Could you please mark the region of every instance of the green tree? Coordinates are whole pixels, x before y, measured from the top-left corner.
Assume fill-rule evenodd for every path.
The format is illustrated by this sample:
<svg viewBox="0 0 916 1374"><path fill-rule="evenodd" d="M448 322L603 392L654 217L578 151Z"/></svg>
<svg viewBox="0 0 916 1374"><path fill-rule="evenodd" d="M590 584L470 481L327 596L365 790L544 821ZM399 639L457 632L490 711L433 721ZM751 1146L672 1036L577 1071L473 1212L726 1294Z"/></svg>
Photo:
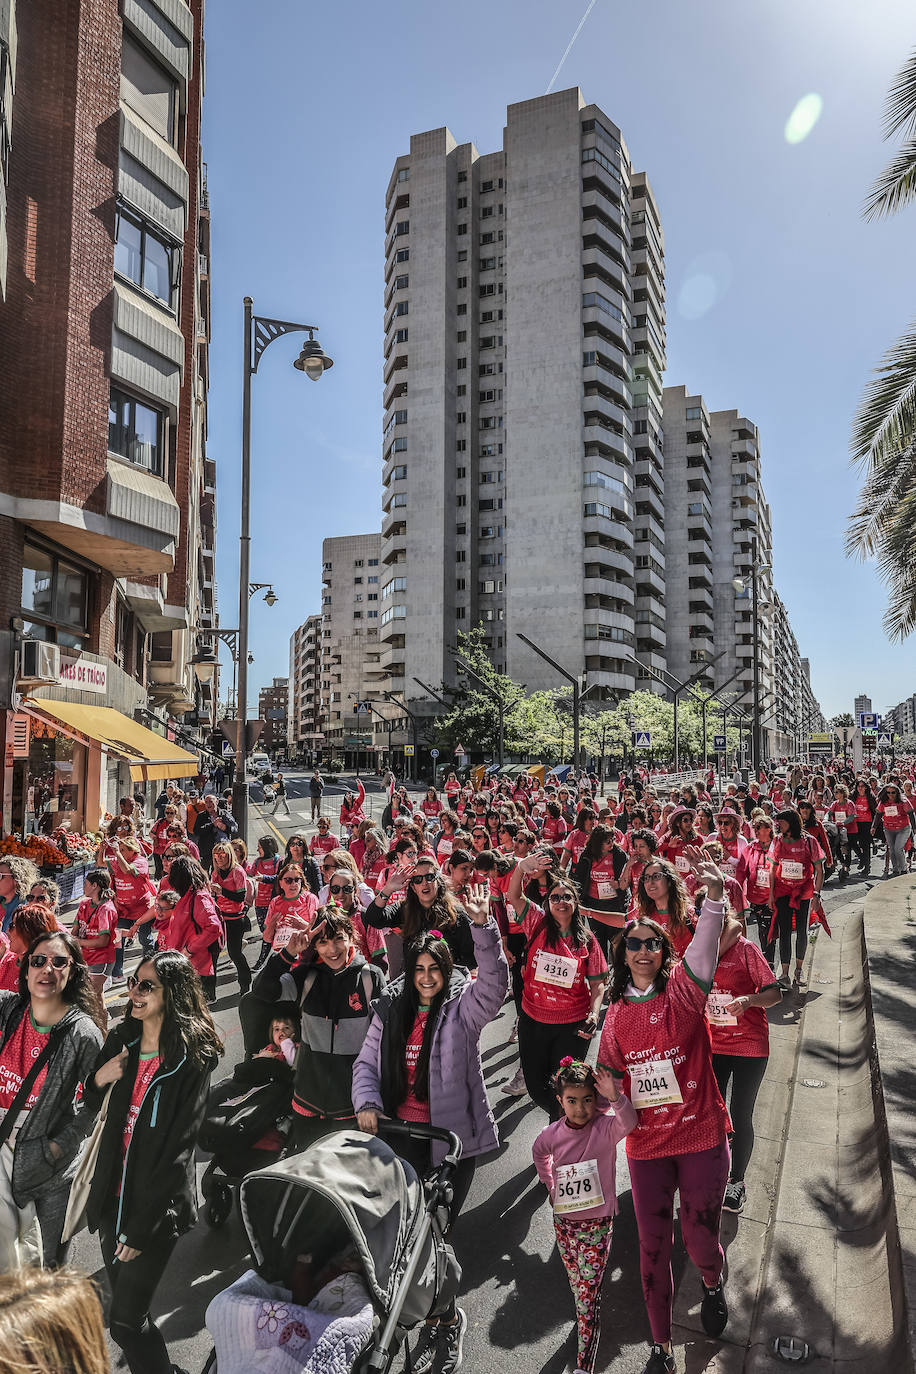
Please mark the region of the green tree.
<svg viewBox="0 0 916 1374"><path fill-rule="evenodd" d="M838 715L832 718L829 723L834 728L844 727L852 728L856 725L851 713L846 712Z"/></svg>
<svg viewBox="0 0 916 1374"><path fill-rule="evenodd" d="M847 533L847 553L861 559L876 558L881 577L889 587L889 600L883 623L890 639L902 640L916 628L916 329L912 329L890 346L868 385L855 415L851 447L853 465L864 471L864 482ZM872 187L864 207L864 218L873 220L889 216L916 201L916 49L891 84L885 115L885 138L902 135L903 145Z"/></svg>
<svg viewBox="0 0 916 1374"><path fill-rule="evenodd" d="M452 749L460 742L469 753L496 757L498 749L498 706L490 693L483 690L459 669L458 684L453 688L443 686L442 693L451 701L451 709L438 720L437 738ZM457 631L456 646L459 655L504 703L505 754L514 753L517 734L515 724L517 711L525 697L524 688L506 676L498 673L490 662L484 645L485 629L480 625L469 632Z"/></svg>

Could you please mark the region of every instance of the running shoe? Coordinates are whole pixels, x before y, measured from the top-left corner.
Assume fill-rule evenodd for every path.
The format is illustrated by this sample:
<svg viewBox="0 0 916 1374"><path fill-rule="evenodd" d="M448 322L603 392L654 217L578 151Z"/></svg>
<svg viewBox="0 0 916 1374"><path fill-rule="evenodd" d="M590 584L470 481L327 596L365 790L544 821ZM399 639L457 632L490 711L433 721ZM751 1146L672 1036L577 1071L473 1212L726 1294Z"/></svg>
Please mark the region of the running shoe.
<svg viewBox="0 0 916 1374"><path fill-rule="evenodd" d="M723 1203L723 1210L732 1213L741 1213L745 1203L746 1193L744 1181L729 1181L725 1191Z"/></svg>
<svg viewBox="0 0 916 1374"><path fill-rule="evenodd" d="M518 1039L519 1020L517 1017L509 1038L509 1043L517 1043Z"/></svg>
<svg viewBox="0 0 916 1374"><path fill-rule="evenodd" d="M791 990L791 983L787 975L783 975L781 974L777 981L777 985L782 992L787 992Z"/></svg>
<svg viewBox="0 0 916 1374"><path fill-rule="evenodd" d="M412 1357L412 1369L415 1374L428 1374L435 1359L439 1346L439 1338L440 1324L424 1323L416 1342L411 1353Z"/></svg>
<svg viewBox="0 0 916 1374"><path fill-rule="evenodd" d="M706 1334L712 1337L716 1337L720 1335L727 1325L729 1313L722 1279L711 1291L701 1279L703 1296L701 1306L701 1323Z"/></svg>
<svg viewBox="0 0 916 1374"><path fill-rule="evenodd" d="M648 1361L644 1368L642 1374L675 1374L676 1367L673 1353L666 1352L661 1344L654 1344Z"/></svg>
<svg viewBox="0 0 916 1374"><path fill-rule="evenodd" d="M457 1307L457 1320L449 1325L440 1321L438 1329L440 1357L434 1368L434 1374L452 1374L461 1366L463 1353L463 1341L467 1326L467 1316L463 1309Z"/></svg>
<svg viewBox="0 0 916 1374"><path fill-rule="evenodd" d="M516 1072L512 1079L508 1081L501 1086L501 1093L515 1097L522 1097L527 1091L523 1071L520 1067Z"/></svg>

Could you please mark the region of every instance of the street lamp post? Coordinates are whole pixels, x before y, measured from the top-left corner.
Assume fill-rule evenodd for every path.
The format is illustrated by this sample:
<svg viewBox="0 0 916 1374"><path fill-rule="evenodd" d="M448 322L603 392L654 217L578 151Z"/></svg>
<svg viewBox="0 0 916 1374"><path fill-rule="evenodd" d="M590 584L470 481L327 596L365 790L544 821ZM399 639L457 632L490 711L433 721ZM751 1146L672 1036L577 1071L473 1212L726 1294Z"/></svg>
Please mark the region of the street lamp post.
<svg viewBox="0 0 916 1374"><path fill-rule="evenodd" d="M419 718L409 707L403 698L399 699L395 694L385 691L384 695L386 699L401 708L411 721L414 753L413 758L413 766L411 770L412 779L415 783L418 779Z"/></svg>
<svg viewBox="0 0 916 1374"><path fill-rule="evenodd" d="M251 394L251 383L265 349L277 338L292 332L306 332L310 337L293 365L316 382L334 363L324 352L315 337L317 326L254 316L252 297L245 296L244 303L242 443L238 650L238 748L233 786L233 812L243 839L247 839L246 729L247 719L250 547Z"/></svg>
<svg viewBox="0 0 916 1374"><path fill-rule="evenodd" d="M572 685L573 693L572 713L573 717L573 766L578 771L580 767L580 711L581 699L583 692L582 685L585 674L577 676L567 671L540 647L524 634L517 633L517 637L552 667Z"/></svg>
<svg viewBox="0 0 916 1374"><path fill-rule="evenodd" d="M673 696L673 749L675 774L678 772L679 753L678 712L679 697L682 691L691 691L695 696L694 685L724 654L724 650L712 659L704 662L703 667L685 682L681 682L666 668L663 674L634 656L635 662L664 686ZM705 749L705 722L704 724L704 751Z"/></svg>
<svg viewBox="0 0 916 1374"><path fill-rule="evenodd" d="M490 696L496 702L498 717L498 765L501 770L504 765L505 713L505 703L500 693L462 659L455 648L450 650L461 672L472 679L484 693Z"/></svg>

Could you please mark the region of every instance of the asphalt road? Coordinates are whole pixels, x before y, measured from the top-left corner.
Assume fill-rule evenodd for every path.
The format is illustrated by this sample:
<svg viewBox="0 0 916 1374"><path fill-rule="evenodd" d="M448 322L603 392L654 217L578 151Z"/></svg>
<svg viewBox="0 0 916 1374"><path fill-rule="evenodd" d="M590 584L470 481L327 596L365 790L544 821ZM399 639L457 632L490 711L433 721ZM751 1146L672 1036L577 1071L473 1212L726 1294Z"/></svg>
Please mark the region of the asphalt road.
<svg viewBox="0 0 916 1374"><path fill-rule="evenodd" d="M564 1269L555 1250L550 1210L531 1162L531 1145L546 1119L528 1098L507 1098L498 1090L518 1066L516 1047L507 1042L515 1015L509 1000L482 1037L482 1059L501 1138L500 1149L481 1161L471 1192L454 1231L454 1246L464 1269L461 1300L469 1319L463 1367L471 1374L508 1370L512 1361L526 1371L561 1374L575 1367L572 1301ZM204 1326L204 1313L211 1298L249 1267L242 1225L236 1211L222 1229L212 1231L204 1220L178 1244L153 1306L176 1365L195 1374L202 1369L212 1344ZM679 1369L689 1374L742 1369L737 1303L750 1300L745 1274L754 1270L761 1227L753 1199L765 1209L774 1181L757 1173L754 1160L748 1174L748 1209L742 1217L723 1217L722 1237L734 1279L731 1292L735 1320L719 1344L701 1334L698 1318L699 1278L677 1239L675 1250L675 1344ZM648 1354L648 1329L639 1281L637 1236L624 1151L617 1162L620 1211L615 1226L611 1261L604 1285L604 1317L597 1369L615 1374L640 1374ZM220 1075L229 1074L242 1053L234 971L223 956L214 1015L227 1047ZM252 808L250 840L256 840L270 822L283 836L301 827L308 810L307 775L301 775L305 794L295 795L300 779L290 778L292 817L269 818L256 803ZM105 1283L96 1241L84 1231L74 1243L73 1262ZM800 1007L792 995L770 1013L774 1031L792 1037ZM842 889L833 880L825 891L825 910L864 895L870 884L854 880ZM769 1099L765 1083L758 1107L758 1132L764 1131ZM385 796L371 795L372 812L380 814ZM248 958L253 964L258 944L251 941ZM198 1162L202 1174L208 1156Z"/></svg>

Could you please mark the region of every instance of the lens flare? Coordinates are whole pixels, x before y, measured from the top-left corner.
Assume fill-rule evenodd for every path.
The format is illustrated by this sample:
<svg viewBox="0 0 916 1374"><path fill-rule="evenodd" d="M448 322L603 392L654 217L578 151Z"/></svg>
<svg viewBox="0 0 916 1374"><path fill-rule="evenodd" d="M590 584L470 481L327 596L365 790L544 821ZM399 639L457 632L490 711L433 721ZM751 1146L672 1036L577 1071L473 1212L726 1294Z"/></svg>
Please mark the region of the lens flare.
<svg viewBox="0 0 916 1374"><path fill-rule="evenodd" d="M800 143L806 139L813 130L821 115L823 108L823 98L816 93L808 93L797 102L786 123L784 133L786 141L792 145Z"/></svg>
<svg viewBox="0 0 916 1374"><path fill-rule="evenodd" d="M725 254L720 252L710 252L699 256L689 264L677 298L678 313L686 320L696 320L707 314L726 294L731 284L733 273L731 262Z"/></svg>

